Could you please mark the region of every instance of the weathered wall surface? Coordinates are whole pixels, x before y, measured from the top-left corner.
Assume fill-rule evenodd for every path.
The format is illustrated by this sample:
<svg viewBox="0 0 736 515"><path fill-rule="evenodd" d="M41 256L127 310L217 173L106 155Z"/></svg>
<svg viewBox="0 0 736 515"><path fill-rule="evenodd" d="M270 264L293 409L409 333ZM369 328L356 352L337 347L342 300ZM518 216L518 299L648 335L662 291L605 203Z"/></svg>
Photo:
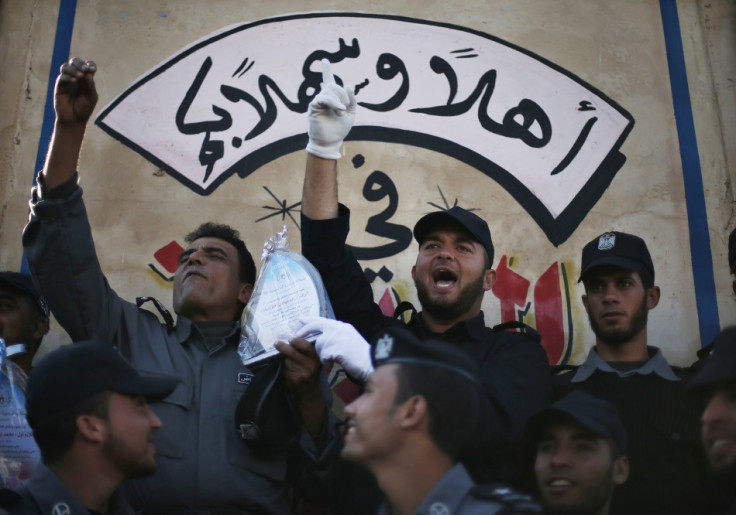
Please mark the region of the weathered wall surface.
<svg viewBox="0 0 736 515"><path fill-rule="evenodd" d="M580 201L561 228L569 233L556 241L539 221L529 196L495 178L464 153L482 131L467 124L456 127L446 118L452 149L374 135L348 142L340 168L341 200L354 210L349 244L367 249L363 265L374 272L374 294L390 307L399 299L416 300L409 273L416 250L414 242L398 251L376 251L385 244L404 240L389 231L372 234L365 230L369 218L396 205L389 222L408 227L434 206L475 208L491 224L500 280L482 306L490 322L519 318L542 329L553 361L580 361L593 341L580 298L582 287L576 283L582 246L607 229L632 232L648 240L663 298L650 317L650 337L676 365L690 363L700 345L703 316L697 313L701 301L722 326L736 323L736 307L726 255L728 231L735 226L733 185L736 173L736 9L732 0L676 2L689 94L684 101L673 96L670 79L678 70L668 60L666 38L673 30L660 9L676 5L649 0L468 1L458 2L410 1L222 1L206 4L187 0L105 1L80 0L75 4L70 54L96 61L100 111L141 77L191 44L227 26L295 12L363 12L448 24L505 42L597 91L628 114L634 123L621 137L619 151L627 161ZM205 195L159 162L154 163L91 124L81 156L80 174L100 260L111 284L123 298L152 294L170 305L170 242L183 243L183 235L202 221L215 220L239 227L256 257L266 239L287 224L293 248L299 249L298 207L305 154L282 146L243 178L235 173ZM0 1L0 55L4 67L0 85L0 268L19 269L22 257L19 237L27 215L27 198L37 160L60 3L52 0L27 1ZM317 49L313 42L282 30L248 54L261 67L268 55L294 56L297 63ZM503 105L504 85L528 71L516 59L479 64L497 70L496 85L487 112L497 121L516 104ZM563 118L548 99L567 92L532 84L555 129ZM306 132L306 118L281 108L279 120L290 137ZM684 106L691 109L695 137L683 140L675 113ZM461 81L479 71L451 61L459 76L457 98L466 98L474 86ZM398 127L409 114L396 110L384 113L385 125L403 134L417 127ZM123 117L132 133L159 122L139 109L139 116ZM541 199L553 186L561 189L545 200L554 203L571 185L563 182L530 190ZM544 167L545 160L525 147L516 163ZM394 48L409 68L421 48ZM696 169L680 155L682 141L688 151L697 145ZM716 286L714 292L695 281L692 265ZM66 334L55 324L48 343L64 342ZM357 66L376 66L357 61L352 68L335 64L336 73L353 74ZM280 67L268 62L258 73L276 75ZM365 197L364 186L385 195L373 201ZM524 165L514 172L512 162L504 169L517 177L529 172ZM358 123L376 114L359 106ZM215 90L204 109L223 102ZM427 81L422 102L438 90ZM489 150L488 160L502 161L503 145L495 154ZM435 96L443 102L448 98L447 82ZM173 85L169 96L180 106L181 97ZM702 184L701 204L692 184ZM197 152L206 136L195 134ZM587 115L584 109L575 109L569 117ZM222 161L237 151L232 143ZM282 90L296 90L283 78ZM700 246L706 231L710 248ZM188 171L197 177L197 162ZM173 134L159 133L164 142ZM370 87L361 98L370 99Z"/></svg>

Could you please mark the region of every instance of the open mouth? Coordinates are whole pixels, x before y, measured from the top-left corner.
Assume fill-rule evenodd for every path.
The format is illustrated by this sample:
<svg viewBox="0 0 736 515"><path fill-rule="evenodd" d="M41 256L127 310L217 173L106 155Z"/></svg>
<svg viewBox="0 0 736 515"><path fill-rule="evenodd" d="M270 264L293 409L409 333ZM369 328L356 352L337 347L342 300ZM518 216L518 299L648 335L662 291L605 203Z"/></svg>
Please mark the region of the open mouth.
<svg viewBox="0 0 736 515"><path fill-rule="evenodd" d="M457 275L449 269L440 268L434 271L433 276L434 286L439 289L446 289L452 287L457 281Z"/></svg>
<svg viewBox="0 0 736 515"><path fill-rule="evenodd" d="M573 486L573 482L567 479L561 478L555 478L549 481L548 481L546 485L551 491L556 492L561 492L567 490Z"/></svg>

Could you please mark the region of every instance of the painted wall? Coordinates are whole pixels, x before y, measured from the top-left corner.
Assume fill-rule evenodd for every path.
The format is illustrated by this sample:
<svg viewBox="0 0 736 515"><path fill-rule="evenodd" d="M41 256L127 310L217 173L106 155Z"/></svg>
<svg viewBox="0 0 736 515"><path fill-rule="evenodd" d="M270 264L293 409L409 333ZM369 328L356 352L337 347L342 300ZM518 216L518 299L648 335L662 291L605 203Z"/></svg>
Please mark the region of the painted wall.
<svg viewBox="0 0 736 515"><path fill-rule="evenodd" d="M727 233L735 226L733 184L736 173L736 11L733 1L471 1L457 2L407 1L219 2L208 5L186 1L43 1L0 3L0 50L4 71L0 86L0 268L21 268L20 232L27 216L28 192L50 133L46 93L58 70L57 60L74 54L98 63L98 125L89 127L80 163L80 176L101 262L110 282L124 298L153 294L170 307L172 260L186 233L205 219L239 227L255 257L266 239L287 224L292 248L299 249L299 212L306 126L303 110L320 51L331 53L336 75L361 86L356 126L340 163L340 199L353 209L350 244L360 251L377 299L390 312L398 300L416 301L409 273L417 249L408 232L422 213L456 204L474 209L491 224L499 281L482 305L490 323L520 318L541 330L552 362L580 362L593 341L576 282L582 245L608 229L631 232L648 240L663 298L650 317L650 338L674 364L690 364L698 347L721 327L736 322L736 307L726 255ZM362 52L338 54L340 36L349 48L356 37ZM66 334L54 323L48 346L66 341Z"/></svg>

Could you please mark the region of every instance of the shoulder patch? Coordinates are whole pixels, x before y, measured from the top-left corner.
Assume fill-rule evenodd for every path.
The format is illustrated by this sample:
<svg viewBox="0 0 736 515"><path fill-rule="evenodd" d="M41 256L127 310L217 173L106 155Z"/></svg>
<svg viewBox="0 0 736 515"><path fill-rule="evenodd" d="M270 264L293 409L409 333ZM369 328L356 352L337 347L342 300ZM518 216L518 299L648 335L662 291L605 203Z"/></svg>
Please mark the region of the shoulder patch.
<svg viewBox="0 0 736 515"><path fill-rule="evenodd" d="M543 514L542 506L530 495L516 490L510 486L502 483L487 483L475 485L471 490L471 494L477 498L494 501L502 505L501 509L497 513L500 515L510 515L514 514L523 515Z"/></svg>
<svg viewBox="0 0 736 515"><path fill-rule="evenodd" d="M575 372L579 367L579 365L562 364L560 365L556 365L551 368L551 374L554 376L560 376L569 374Z"/></svg>

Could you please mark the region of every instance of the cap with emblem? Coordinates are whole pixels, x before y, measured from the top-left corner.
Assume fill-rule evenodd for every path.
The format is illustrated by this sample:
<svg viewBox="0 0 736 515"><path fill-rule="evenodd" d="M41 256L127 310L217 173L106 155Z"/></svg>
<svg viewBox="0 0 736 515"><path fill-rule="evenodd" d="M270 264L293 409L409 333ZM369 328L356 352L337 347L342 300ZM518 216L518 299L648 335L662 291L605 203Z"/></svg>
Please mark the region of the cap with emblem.
<svg viewBox="0 0 736 515"><path fill-rule="evenodd" d="M50 312L48 306L33 283L30 275L11 271L2 271L0 274L0 283L4 283L10 286L14 289L23 294L29 296L38 307L42 314L47 318L49 318Z"/></svg>
<svg viewBox="0 0 736 515"><path fill-rule="evenodd" d="M34 367L29 375L26 390L26 400L27 418L32 425L37 422L61 412L98 393L108 390L132 396L143 396L151 399L162 398L171 393L179 382L179 379L161 375L143 375L131 366L109 342L99 339L94 339L76 343L64 345L43 357Z"/></svg>
<svg viewBox="0 0 736 515"><path fill-rule="evenodd" d="M643 239L637 236L621 232L608 232L599 236L584 246L582 253L581 273L578 282L582 281L586 273L595 267L606 265L616 266L633 272L646 269L654 280L654 268L651 256Z"/></svg>
<svg viewBox="0 0 736 515"><path fill-rule="evenodd" d="M571 418L595 434L612 440L621 452L625 452L627 444L627 434L617 409L610 402L593 396L581 390L574 390L548 407L538 411L530 418L526 426L526 437L531 442L537 442L545 429L550 423L561 415Z"/></svg>
<svg viewBox="0 0 736 515"><path fill-rule="evenodd" d="M477 366L465 353L448 343L431 340L421 340L405 328L391 327L380 333L372 346L371 350L373 363L376 368L383 365L393 363L415 364L441 368L460 375L479 385L479 374Z"/></svg>
<svg viewBox="0 0 736 515"><path fill-rule="evenodd" d="M484 248L488 256L491 266L494 258L494 249L488 224L481 218L472 212L458 206L454 206L448 210L433 212L424 216L418 221L414 227L413 233L417 242L421 244L432 230L438 226L444 224L449 224L460 225L474 237Z"/></svg>
<svg viewBox="0 0 736 515"><path fill-rule="evenodd" d="M702 366L689 382L687 386L691 389L704 390L723 384L732 382L736 382L736 326L732 326L724 329L719 333L711 344L713 351L707 358Z"/></svg>

